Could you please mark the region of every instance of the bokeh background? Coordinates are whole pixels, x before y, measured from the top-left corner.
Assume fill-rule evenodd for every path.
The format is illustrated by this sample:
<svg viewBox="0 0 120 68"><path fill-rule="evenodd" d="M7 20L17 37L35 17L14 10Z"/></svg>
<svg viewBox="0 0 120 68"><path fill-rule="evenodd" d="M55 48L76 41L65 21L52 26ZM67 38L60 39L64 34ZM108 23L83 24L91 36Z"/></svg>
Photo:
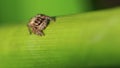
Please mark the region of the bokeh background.
<svg viewBox="0 0 120 68"><path fill-rule="evenodd" d="M83 0L62 0L64 1L52 0L53 1L49 0L45 1L46 0L37 0L33 1L29 0L23 0L19 1L15 0L8 0L10 1L1 0L0 5L1 3L1 14L0 12L1 21L24 21L29 19L30 17L40 13L42 13L52 16L59 16L64 15L73 14L86 11L87 10L92 6L88 4L90 3Z"/></svg>
<svg viewBox="0 0 120 68"><path fill-rule="evenodd" d="M35 1L29 0L0 0L0 68L118 68L120 64L120 32L120 1L118 0L51 0L33 0ZM56 22L52 22L49 26L45 31L46 36L42 37L41 37L34 35L29 35L26 25L30 19L32 17L37 14L39 14L42 13L51 16L56 16Z"/></svg>

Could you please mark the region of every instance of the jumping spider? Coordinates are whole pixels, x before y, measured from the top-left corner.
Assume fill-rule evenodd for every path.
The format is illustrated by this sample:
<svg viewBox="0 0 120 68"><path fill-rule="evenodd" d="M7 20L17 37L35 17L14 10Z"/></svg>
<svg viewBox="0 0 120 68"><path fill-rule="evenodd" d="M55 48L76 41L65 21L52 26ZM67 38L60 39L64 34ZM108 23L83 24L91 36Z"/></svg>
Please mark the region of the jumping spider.
<svg viewBox="0 0 120 68"><path fill-rule="evenodd" d="M50 21L55 21L55 17L50 17L46 15L42 14L39 14L35 16L36 17L31 18L28 24L27 25L29 32L31 35L33 33L37 35L44 36L45 35L43 31L44 30L45 30L48 25L49 25Z"/></svg>

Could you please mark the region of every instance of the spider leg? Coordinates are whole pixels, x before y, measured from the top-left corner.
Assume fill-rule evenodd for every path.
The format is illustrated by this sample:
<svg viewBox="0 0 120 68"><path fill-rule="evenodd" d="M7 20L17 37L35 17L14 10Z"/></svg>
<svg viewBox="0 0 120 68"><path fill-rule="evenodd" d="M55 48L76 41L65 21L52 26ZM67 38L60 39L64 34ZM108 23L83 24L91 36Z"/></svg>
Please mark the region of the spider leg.
<svg viewBox="0 0 120 68"><path fill-rule="evenodd" d="M45 36L45 33L43 31L39 31L38 30L37 35L44 36Z"/></svg>
<svg viewBox="0 0 120 68"><path fill-rule="evenodd" d="M30 28L29 24L27 25L30 36L32 33L31 28Z"/></svg>
<svg viewBox="0 0 120 68"><path fill-rule="evenodd" d="M45 33L42 31L41 30L42 36L45 36Z"/></svg>
<svg viewBox="0 0 120 68"><path fill-rule="evenodd" d="M56 21L56 17L54 16L52 17L47 17L50 21L54 21L55 22Z"/></svg>
<svg viewBox="0 0 120 68"><path fill-rule="evenodd" d="M50 20L53 20L55 22L56 21L56 17L55 16L50 18L52 19Z"/></svg>

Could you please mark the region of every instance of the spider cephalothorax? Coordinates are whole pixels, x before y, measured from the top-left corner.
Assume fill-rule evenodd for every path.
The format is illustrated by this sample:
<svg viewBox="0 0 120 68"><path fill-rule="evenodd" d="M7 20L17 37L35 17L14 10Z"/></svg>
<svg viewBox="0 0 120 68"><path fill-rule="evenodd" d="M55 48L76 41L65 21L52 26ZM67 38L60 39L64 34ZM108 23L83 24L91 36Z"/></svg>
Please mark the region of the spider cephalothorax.
<svg viewBox="0 0 120 68"><path fill-rule="evenodd" d="M44 36L45 35L43 31L44 29L45 31L45 29L49 24L51 20L55 21L55 17L50 17L46 15L42 14L39 14L34 17L32 18L31 19L28 24L28 26L27 24L30 34L32 34L33 33L37 35Z"/></svg>

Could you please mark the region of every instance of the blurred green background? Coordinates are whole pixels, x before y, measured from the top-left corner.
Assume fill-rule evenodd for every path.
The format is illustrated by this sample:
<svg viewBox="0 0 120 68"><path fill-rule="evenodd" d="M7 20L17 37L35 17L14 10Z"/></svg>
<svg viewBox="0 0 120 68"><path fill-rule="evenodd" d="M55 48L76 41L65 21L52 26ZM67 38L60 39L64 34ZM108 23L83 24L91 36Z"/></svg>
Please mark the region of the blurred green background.
<svg viewBox="0 0 120 68"><path fill-rule="evenodd" d="M51 0L53 1L49 0L33 0L35 1L29 0L19 0L21 1L15 0L0 0L0 22L8 22L12 21L13 22L18 21L22 21L22 22L27 20L31 17L37 14L41 13L46 14L52 16L57 16L64 15L73 14L86 11L86 10L90 10L87 8L90 8L89 0L87 0L88 2L87 2L84 0Z"/></svg>
<svg viewBox="0 0 120 68"><path fill-rule="evenodd" d="M100 0L96 1L92 0L59 0L61 1L53 0L43 0L36 0L32 1L28 0L0 0L0 68L119 68L120 62L120 35L120 7L111 9L102 10L99 9L103 8L106 9L106 5L104 6L103 7L103 3L109 4L107 6L107 7L112 6L108 3L110 2L114 3L113 0L107 0L110 1L104 0ZM34 35L29 35L26 25L30 18L39 13L44 13L51 16L57 16L57 18L56 22L51 22L51 23L45 31L46 36L42 37L41 37ZM93 11L93 9L96 10L100 10L98 11ZM91 9L91 12L87 12L90 11Z"/></svg>

